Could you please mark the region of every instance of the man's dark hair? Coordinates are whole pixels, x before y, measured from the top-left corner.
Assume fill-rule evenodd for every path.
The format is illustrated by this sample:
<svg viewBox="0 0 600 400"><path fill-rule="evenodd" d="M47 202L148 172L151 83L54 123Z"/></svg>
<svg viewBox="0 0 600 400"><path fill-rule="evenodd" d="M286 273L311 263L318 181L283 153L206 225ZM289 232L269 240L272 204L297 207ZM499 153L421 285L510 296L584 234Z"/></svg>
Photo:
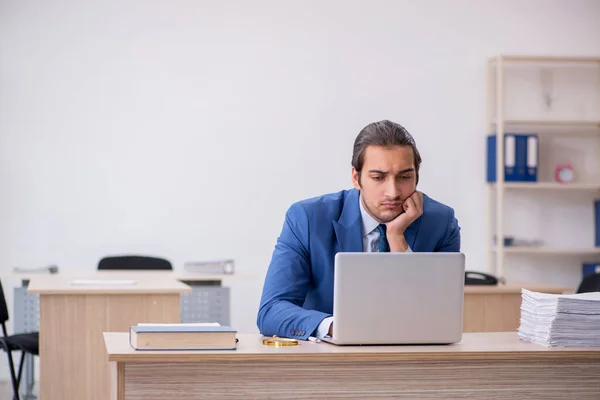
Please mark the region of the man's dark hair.
<svg viewBox="0 0 600 400"><path fill-rule="evenodd" d="M353 150L352 165L359 175L359 183L360 181L360 176L364 163L364 155L366 148L370 145L387 147L400 146L407 146L411 147L414 155L414 162L417 184L419 179L419 169L421 162L421 157L414 140L410 133L402 125L386 120L372 123L363 128L355 140Z"/></svg>

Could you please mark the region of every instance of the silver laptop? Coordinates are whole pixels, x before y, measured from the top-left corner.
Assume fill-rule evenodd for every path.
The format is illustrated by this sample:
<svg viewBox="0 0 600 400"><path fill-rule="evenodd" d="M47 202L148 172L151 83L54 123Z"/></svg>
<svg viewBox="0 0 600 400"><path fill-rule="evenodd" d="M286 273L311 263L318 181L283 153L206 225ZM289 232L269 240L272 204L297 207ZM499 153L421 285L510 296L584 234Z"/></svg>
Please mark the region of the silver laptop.
<svg viewBox="0 0 600 400"><path fill-rule="evenodd" d="M465 255L461 253L415 253L337 253L335 259L333 322L333 338L326 336L324 340L338 345L401 344L449 344L458 342L462 339L463 320Z"/></svg>

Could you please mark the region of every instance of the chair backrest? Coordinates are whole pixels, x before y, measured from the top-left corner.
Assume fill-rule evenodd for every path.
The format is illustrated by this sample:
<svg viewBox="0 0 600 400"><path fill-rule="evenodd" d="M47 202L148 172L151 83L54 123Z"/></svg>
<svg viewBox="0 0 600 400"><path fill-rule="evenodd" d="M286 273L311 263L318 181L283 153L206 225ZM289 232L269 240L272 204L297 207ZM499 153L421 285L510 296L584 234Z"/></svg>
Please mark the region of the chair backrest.
<svg viewBox="0 0 600 400"><path fill-rule="evenodd" d="M9 317L8 309L5 296L3 290L1 280L0 282L0 324L2 328L2 332L5 337L7 334L7 332L5 323L8 321Z"/></svg>
<svg viewBox="0 0 600 400"><path fill-rule="evenodd" d="M600 273L591 274L586 276L581 282L577 290L577 293L594 292L600 291Z"/></svg>
<svg viewBox="0 0 600 400"><path fill-rule="evenodd" d="M125 255L127 256L111 256L102 258L98 265L98 270L172 270L172 266L170 262L165 259L145 256Z"/></svg>

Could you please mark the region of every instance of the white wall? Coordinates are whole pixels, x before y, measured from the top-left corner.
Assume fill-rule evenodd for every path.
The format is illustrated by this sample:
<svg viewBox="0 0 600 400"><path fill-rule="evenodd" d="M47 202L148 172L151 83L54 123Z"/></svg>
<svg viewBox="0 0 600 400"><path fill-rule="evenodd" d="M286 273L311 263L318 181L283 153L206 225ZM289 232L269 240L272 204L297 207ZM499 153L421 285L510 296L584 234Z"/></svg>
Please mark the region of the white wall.
<svg viewBox="0 0 600 400"><path fill-rule="evenodd" d="M253 332L263 277L287 207L295 200L350 187L350 157L354 137L366 123L385 118L402 123L414 134L423 157L420 189L455 208L462 230L463 250L467 255L469 269L483 269L484 206L485 60L500 53L567 55L600 55L600 2L595 0L379 1L150 1L54 1L0 2L0 270L5 273L17 265L31 267L57 263L62 270L93 270L101 255L124 252L148 253L168 257L178 268L187 260L233 257L239 273L255 274L256 280L227 282L233 289L232 325L244 332ZM577 281L580 271L577 267L562 270L561 279ZM532 272L541 280L552 280L541 270Z"/></svg>

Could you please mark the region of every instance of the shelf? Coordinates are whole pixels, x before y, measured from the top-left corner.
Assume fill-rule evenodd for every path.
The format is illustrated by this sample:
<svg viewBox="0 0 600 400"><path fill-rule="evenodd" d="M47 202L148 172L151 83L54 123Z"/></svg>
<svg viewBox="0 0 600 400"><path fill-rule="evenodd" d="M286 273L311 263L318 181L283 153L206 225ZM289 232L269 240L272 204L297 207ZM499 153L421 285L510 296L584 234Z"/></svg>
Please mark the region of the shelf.
<svg viewBox="0 0 600 400"><path fill-rule="evenodd" d="M600 121L593 120L589 121L579 120L505 120L502 122L506 125L513 125L554 126L586 127L595 128L600 127ZM496 125L498 124L497 120L492 122Z"/></svg>
<svg viewBox="0 0 600 400"><path fill-rule="evenodd" d="M542 56L513 55L502 55L488 60L493 63L500 59L506 62L524 62L529 63L533 62L550 63L600 63L600 58L596 57L579 57L575 56L571 57Z"/></svg>
<svg viewBox="0 0 600 400"><path fill-rule="evenodd" d="M504 253L509 254L520 254L543 255L600 255L600 247L584 248L556 248L541 246L508 246L504 248ZM492 252L497 252L497 250L493 248Z"/></svg>
<svg viewBox="0 0 600 400"><path fill-rule="evenodd" d="M584 191L600 191L600 183L576 183L578 182L570 183L544 182L504 182L502 186L506 189L535 190L561 190ZM497 183L490 183L491 187L496 187Z"/></svg>
<svg viewBox="0 0 600 400"><path fill-rule="evenodd" d="M507 261L512 257L532 257L528 261L542 265L553 257L569 257L600 260L600 247L564 248L551 246L526 246L527 242L514 241L515 246L504 246L502 241L495 245L493 238L502 238L507 236L506 214L516 206L525 213L529 204L510 203L511 207L506 206L505 197L534 197L540 206L556 197L600 197L600 177L595 174L597 166L587 162L598 160L600 133L600 118L597 101L600 91L598 76L600 69L600 53L560 56L549 54L501 54L487 59L486 139L495 134L498 143L505 143L500 138L507 134L535 134L539 140L537 161L541 157L548 157L546 161L542 160L548 174L537 182L504 181L486 182L486 243L486 268L499 277L503 277ZM579 158L589 174L572 183L559 183L554 180L554 165L565 158ZM553 110L541 111L539 102L545 95L556 101L558 85L552 88L553 78L561 79L560 95L568 101ZM502 150L506 151L505 145L497 144L495 168L502 167ZM559 236L564 235L560 225L548 229L548 236ZM593 218L581 214L575 224L594 224ZM503 172L497 171L497 178L506 177ZM573 151L568 157L563 147ZM551 242L565 247L569 243Z"/></svg>

